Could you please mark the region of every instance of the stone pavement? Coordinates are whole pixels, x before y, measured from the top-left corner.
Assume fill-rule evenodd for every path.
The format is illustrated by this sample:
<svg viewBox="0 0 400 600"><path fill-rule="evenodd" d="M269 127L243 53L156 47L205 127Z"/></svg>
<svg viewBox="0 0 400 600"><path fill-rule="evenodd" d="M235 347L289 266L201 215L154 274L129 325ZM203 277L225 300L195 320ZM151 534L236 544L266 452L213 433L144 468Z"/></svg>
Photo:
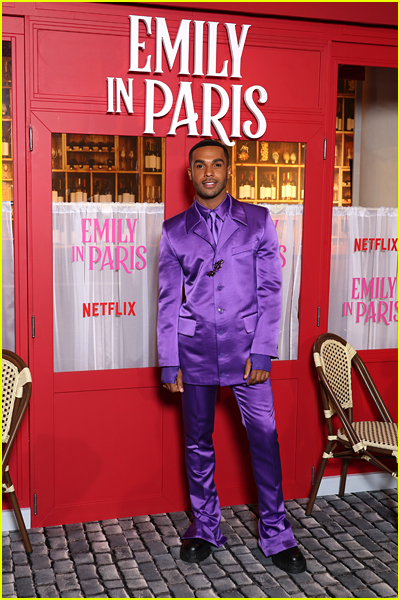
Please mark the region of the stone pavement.
<svg viewBox="0 0 400 600"><path fill-rule="evenodd" d="M82 598L172 597L191 598L324 597L373 597L386 598L397 597L397 490L391 489L385 491L318 497L311 517L305 517L306 499L286 502L288 516L299 544L308 560L308 572L290 576L273 565L270 558L266 558L257 546L257 508L254 504L223 508L222 531L230 538L224 548L214 549L210 557L198 565L184 563L179 558L180 536L189 524L188 514L181 512L32 529L29 533L33 548L32 555L26 556L19 532L3 532L3 597Z"/></svg>

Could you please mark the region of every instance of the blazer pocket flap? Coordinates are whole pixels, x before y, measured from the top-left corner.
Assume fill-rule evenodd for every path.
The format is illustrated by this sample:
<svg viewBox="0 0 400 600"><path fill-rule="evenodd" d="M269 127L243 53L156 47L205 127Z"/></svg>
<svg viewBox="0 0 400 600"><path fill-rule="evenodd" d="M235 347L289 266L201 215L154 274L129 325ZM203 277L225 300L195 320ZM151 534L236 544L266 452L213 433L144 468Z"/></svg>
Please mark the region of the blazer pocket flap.
<svg viewBox="0 0 400 600"><path fill-rule="evenodd" d="M232 255L235 255L240 253L249 252L255 250L258 244L257 240L250 243L240 246L232 248Z"/></svg>
<svg viewBox="0 0 400 600"><path fill-rule="evenodd" d="M243 317L243 321L246 332L249 333L254 332L257 324L258 318L258 313L254 313Z"/></svg>
<svg viewBox="0 0 400 600"><path fill-rule="evenodd" d="M196 320L180 317L179 316L178 327L178 333L191 337L194 335L196 326Z"/></svg>

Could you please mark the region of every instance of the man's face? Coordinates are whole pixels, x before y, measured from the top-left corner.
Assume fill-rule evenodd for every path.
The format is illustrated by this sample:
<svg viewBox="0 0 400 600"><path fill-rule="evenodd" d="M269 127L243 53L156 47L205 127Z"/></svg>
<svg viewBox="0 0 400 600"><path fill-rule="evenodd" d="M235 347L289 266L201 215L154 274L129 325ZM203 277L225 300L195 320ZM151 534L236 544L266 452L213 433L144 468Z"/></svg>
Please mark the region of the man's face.
<svg viewBox="0 0 400 600"><path fill-rule="evenodd" d="M204 146L196 149L193 153L192 158L192 162L188 171L189 177L193 184L196 191L197 198L205 201L215 199L221 194L221 202L225 196L227 180L231 175L231 168L227 163L226 157L222 148L215 146Z"/></svg>

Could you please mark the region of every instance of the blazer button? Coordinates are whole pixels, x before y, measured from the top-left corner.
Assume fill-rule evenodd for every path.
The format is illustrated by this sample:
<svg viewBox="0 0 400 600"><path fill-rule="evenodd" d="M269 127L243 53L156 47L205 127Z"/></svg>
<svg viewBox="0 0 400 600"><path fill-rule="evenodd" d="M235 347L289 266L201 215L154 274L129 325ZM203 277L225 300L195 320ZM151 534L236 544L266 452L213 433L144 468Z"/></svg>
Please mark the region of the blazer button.
<svg viewBox="0 0 400 600"><path fill-rule="evenodd" d="M218 289L219 291L223 289L223 285L219 284L217 287L217 291Z"/></svg>
<svg viewBox="0 0 400 600"><path fill-rule="evenodd" d="M225 354L224 353L220 353L219 357L220 356L222 358L226 357L225 356Z"/></svg>
<svg viewBox="0 0 400 600"><path fill-rule="evenodd" d="M220 308L218 308L218 312L221 313L222 313L224 309Z"/></svg>
<svg viewBox="0 0 400 600"><path fill-rule="evenodd" d="M219 331L218 332L219 335L223 335L224 333L225 332L221 330Z"/></svg>

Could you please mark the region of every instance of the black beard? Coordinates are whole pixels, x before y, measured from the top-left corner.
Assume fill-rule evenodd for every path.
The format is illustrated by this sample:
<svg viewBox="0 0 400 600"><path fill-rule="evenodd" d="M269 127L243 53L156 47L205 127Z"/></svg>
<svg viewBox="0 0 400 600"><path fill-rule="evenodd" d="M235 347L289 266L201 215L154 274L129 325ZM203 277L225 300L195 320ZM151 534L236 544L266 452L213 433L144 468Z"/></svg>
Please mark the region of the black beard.
<svg viewBox="0 0 400 600"><path fill-rule="evenodd" d="M219 184L214 190L208 190L197 184L193 181L193 184L197 195L201 198L207 200L212 199L219 195L226 187L227 182L227 178Z"/></svg>

